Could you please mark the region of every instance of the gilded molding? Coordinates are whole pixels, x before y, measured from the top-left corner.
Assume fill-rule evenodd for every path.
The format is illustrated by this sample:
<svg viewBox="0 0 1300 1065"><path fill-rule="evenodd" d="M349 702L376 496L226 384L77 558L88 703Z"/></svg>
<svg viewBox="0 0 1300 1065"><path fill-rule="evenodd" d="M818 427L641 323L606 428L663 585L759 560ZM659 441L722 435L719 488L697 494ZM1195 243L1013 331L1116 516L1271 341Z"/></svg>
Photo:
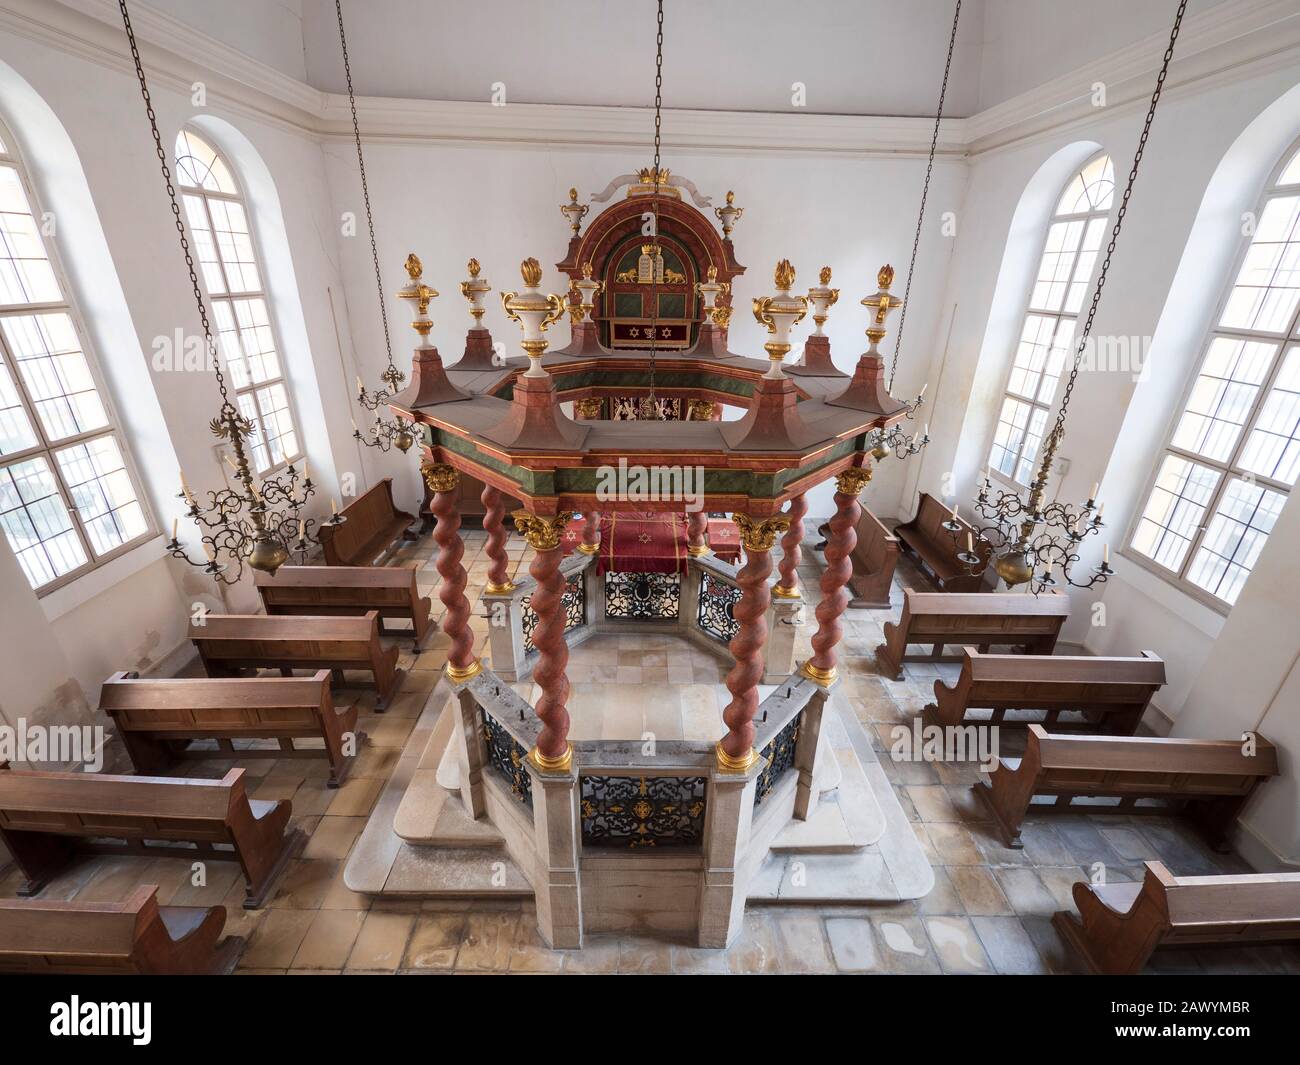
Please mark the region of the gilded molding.
<svg viewBox="0 0 1300 1065"><path fill-rule="evenodd" d="M459 473L455 468L447 464L427 462L421 464L420 470L426 484L432 492L448 492L455 491L459 484Z"/></svg>
<svg viewBox="0 0 1300 1065"><path fill-rule="evenodd" d="M549 518L532 514L525 509L513 513L512 518L518 531L523 535L530 546L539 551L552 550L560 546L561 534L574 513L569 511L561 511Z"/></svg>
<svg viewBox="0 0 1300 1065"><path fill-rule="evenodd" d="M743 513L739 512L733 514L733 520L740 528L742 544L747 551L770 551L776 542L777 536L789 528L790 520L788 515L780 514L758 521Z"/></svg>
<svg viewBox="0 0 1300 1065"><path fill-rule="evenodd" d="M836 478L836 489L838 494L848 496L857 496L872 478L872 467L852 467L840 473Z"/></svg>

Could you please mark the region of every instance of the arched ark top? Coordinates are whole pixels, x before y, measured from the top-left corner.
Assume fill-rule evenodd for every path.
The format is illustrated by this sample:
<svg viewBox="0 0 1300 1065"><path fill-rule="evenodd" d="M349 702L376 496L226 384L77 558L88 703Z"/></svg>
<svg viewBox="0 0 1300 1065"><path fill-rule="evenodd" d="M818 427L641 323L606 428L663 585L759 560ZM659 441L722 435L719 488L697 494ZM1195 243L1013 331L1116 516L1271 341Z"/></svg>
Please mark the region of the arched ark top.
<svg viewBox="0 0 1300 1065"><path fill-rule="evenodd" d="M589 261L593 266L593 276L600 277L609 256L629 236L642 233L646 213L653 210L651 196L635 195L611 204L587 226L586 232L572 238L565 258L555 265L573 279L581 279L583 266ZM701 278L705 275L709 266L717 266L718 282L728 282L746 270L736 261L731 240L722 238L713 221L692 205L665 194L660 198L658 211L661 230L689 248L699 263Z"/></svg>

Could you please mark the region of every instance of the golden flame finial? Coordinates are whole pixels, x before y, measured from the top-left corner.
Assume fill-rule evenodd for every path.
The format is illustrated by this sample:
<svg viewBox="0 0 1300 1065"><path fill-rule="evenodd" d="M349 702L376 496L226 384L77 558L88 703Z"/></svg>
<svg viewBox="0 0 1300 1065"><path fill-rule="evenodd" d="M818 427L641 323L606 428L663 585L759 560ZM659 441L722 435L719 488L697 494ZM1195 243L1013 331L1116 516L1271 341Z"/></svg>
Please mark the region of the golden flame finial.
<svg viewBox="0 0 1300 1065"><path fill-rule="evenodd" d="M542 269L537 258L529 257L521 262L521 276L526 287L535 288L540 284L542 277Z"/></svg>
<svg viewBox="0 0 1300 1065"><path fill-rule="evenodd" d="M828 266L823 266L820 271L819 276L819 281L822 286L828 286L832 277L832 269Z"/></svg>
<svg viewBox="0 0 1300 1065"><path fill-rule="evenodd" d="M593 270L593 265L589 260L582 265L582 275L584 279L591 279Z"/></svg>
<svg viewBox="0 0 1300 1065"><path fill-rule="evenodd" d="M718 272L716 265L710 265L707 270L707 280L709 283L713 283L717 280Z"/></svg>
<svg viewBox="0 0 1300 1065"><path fill-rule="evenodd" d="M407 255L404 266L411 280L415 281L420 279L422 275L422 263L420 259L414 252Z"/></svg>
<svg viewBox="0 0 1300 1065"><path fill-rule="evenodd" d="M878 282L879 288L883 291L888 291L894 279L895 273L894 268L887 264L882 267L878 273Z"/></svg>
<svg viewBox="0 0 1300 1065"><path fill-rule="evenodd" d="M578 198L578 193L576 187L571 187L569 190L569 198L572 203L576 203Z"/></svg>
<svg viewBox="0 0 1300 1065"><path fill-rule="evenodd" d="M728 205L734 205L734 191L729 190L726 194L725 200Z"/></svg>
<svg viewBox="0 0 1300 1065"><path fill-rule="evenodd" d="M796 271L788 259L781 259L776 266L774 274L774 281L777 289L783 291L788 290L795 283Z"/></svg>
<svg viewBox="0 0 1300 1065"><path fill-rule="evenodd" d="M481 269L481 266L477 259L472 258L468 260L467 268L471 278L478 278Z"/></svg>

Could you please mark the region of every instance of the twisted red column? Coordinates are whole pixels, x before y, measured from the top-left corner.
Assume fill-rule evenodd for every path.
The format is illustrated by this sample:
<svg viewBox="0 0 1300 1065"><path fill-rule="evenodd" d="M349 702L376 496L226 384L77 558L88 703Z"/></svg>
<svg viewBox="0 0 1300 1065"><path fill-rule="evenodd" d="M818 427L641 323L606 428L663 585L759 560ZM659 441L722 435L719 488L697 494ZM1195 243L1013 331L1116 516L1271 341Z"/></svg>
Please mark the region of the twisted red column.
<svg viewBox="0 0 1300 1065"><path fill-rule="evenodd" d="M531 607L539 619L533 634L533 642L539 655L532 677L542 691L534 710L542 725L536 744L539 753L549 759L561 758L566 752L570 719L566 706L570 687L566 672L569 654L565 638L565 617L561 602L565 583L560 574L560 567L563 557L562 547L537 550L528 573L538 584L531 597Z"/></svg>
<svg viewBox="0 0 1300 1065"><path fill-rule="evenodd" d="M486 553L489 560L488 581L489 591L502 589L509 585L508 558L505 550L508 534L503 524L505 509L501 492L491 485L486 485L480 497L485 509L483 527L487 534Z"/></svg>
<svg viewBox="0 0 1300 1065"><path fill-rule="evenodd" d="M707 538L708 524L708 512L702 509L688 513L688 552L694 555L701 555L707 552L708 546Z"/></svg>
<svg viewBox="0 0 1300 1065"><path fill-rule="evenodd" d="M599 526L602 515L598 512L592 511L583 513L584 521L582 536L582 547L585 553L594 554L598 551L600 537L599 532Z"/></svg>
<svg viewBox="0 0 1300 1065"><path fill-rule="evenodd" d="M755 730L753 723L759 701L757 686L764 672L764 651L768 633L766 614L772 600L767 581L773 569L770 551L747 549L747 560L737 577L742 599L733 607L733 616L738 625L737 633L728 646L736 662L726 678L726 686L733 697L721 716L729 730L720 742L721 749L733 760L744 760L753 749Z"/></svg>
<svg viewBox="0 0 1300 1065"><path fill-rule="evenodd" d="M797 597L799 590L799 580L797 570L801 560L801 543L804 535L803 520L809 507L805 495L801 494L791 498L786 514L790 519L790 526L782 538L781 543L783 556L779 565L778 594L785 592L787 598Z"/></svg>
<svg viewBox="0 0 1300 1065"><path fill-rule="evenodd" d="M833 677L836 663L835 649L841 640L843 629L840 620L851 598L846 586L852 574L851 554L857 543L856 529L862 512L857 496L838 492L833 496L838 510L829 522L829 534L824 556L827 564L820 581L822 597L815 610L818 628L811 641L814 654L808 664L824 678Z"/></svg>
<svg viewBox="0 0 1300 1065"><path fill-rule="evenodd" d="M455 669L464 670L474 663L473 636L468 624L471 608L464 591L467 583L467 575L462 563L464 547L459 531L461 521L457 506L457 491L435 491L429 508L437 520L433 537L439 548L436 568L442 580L438 596L445 608L440 628L452 640L447 662Z"/></svg>

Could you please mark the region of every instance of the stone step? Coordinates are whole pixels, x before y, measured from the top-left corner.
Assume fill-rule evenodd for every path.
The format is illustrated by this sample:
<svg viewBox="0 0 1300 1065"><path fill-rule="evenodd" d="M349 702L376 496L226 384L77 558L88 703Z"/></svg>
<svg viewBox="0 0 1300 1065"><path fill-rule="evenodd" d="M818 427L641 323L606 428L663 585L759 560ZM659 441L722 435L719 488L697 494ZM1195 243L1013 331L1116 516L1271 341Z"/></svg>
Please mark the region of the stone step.
<svg viewBox="0 0 1300 1065"><path fill-rule="evenodd" d="M395 816L393 828L396 835L411 844L452 847L502 848L503 836L486 817L478 820L470 818L459 795L449 792L438 783L436 772L422 769L416 771Z"/></svg>
<svg viewBox="0 0 1300 1065"><path fill-rule="evenodd" d="M882 856L873 850L848 853L789 854L771 853L761 865L750 886L748 901L757 903L768 902L874 903L899 901L900 893Z"/></svg>
<svg viewBox="0 0 1300 1065"><path fill-rule="evenodd" d="M383 889L383 895L429 898L528 898L533 896L532 888L520 869L504 852L475 848L433 847L403 844L394 862Z"/></svg>

